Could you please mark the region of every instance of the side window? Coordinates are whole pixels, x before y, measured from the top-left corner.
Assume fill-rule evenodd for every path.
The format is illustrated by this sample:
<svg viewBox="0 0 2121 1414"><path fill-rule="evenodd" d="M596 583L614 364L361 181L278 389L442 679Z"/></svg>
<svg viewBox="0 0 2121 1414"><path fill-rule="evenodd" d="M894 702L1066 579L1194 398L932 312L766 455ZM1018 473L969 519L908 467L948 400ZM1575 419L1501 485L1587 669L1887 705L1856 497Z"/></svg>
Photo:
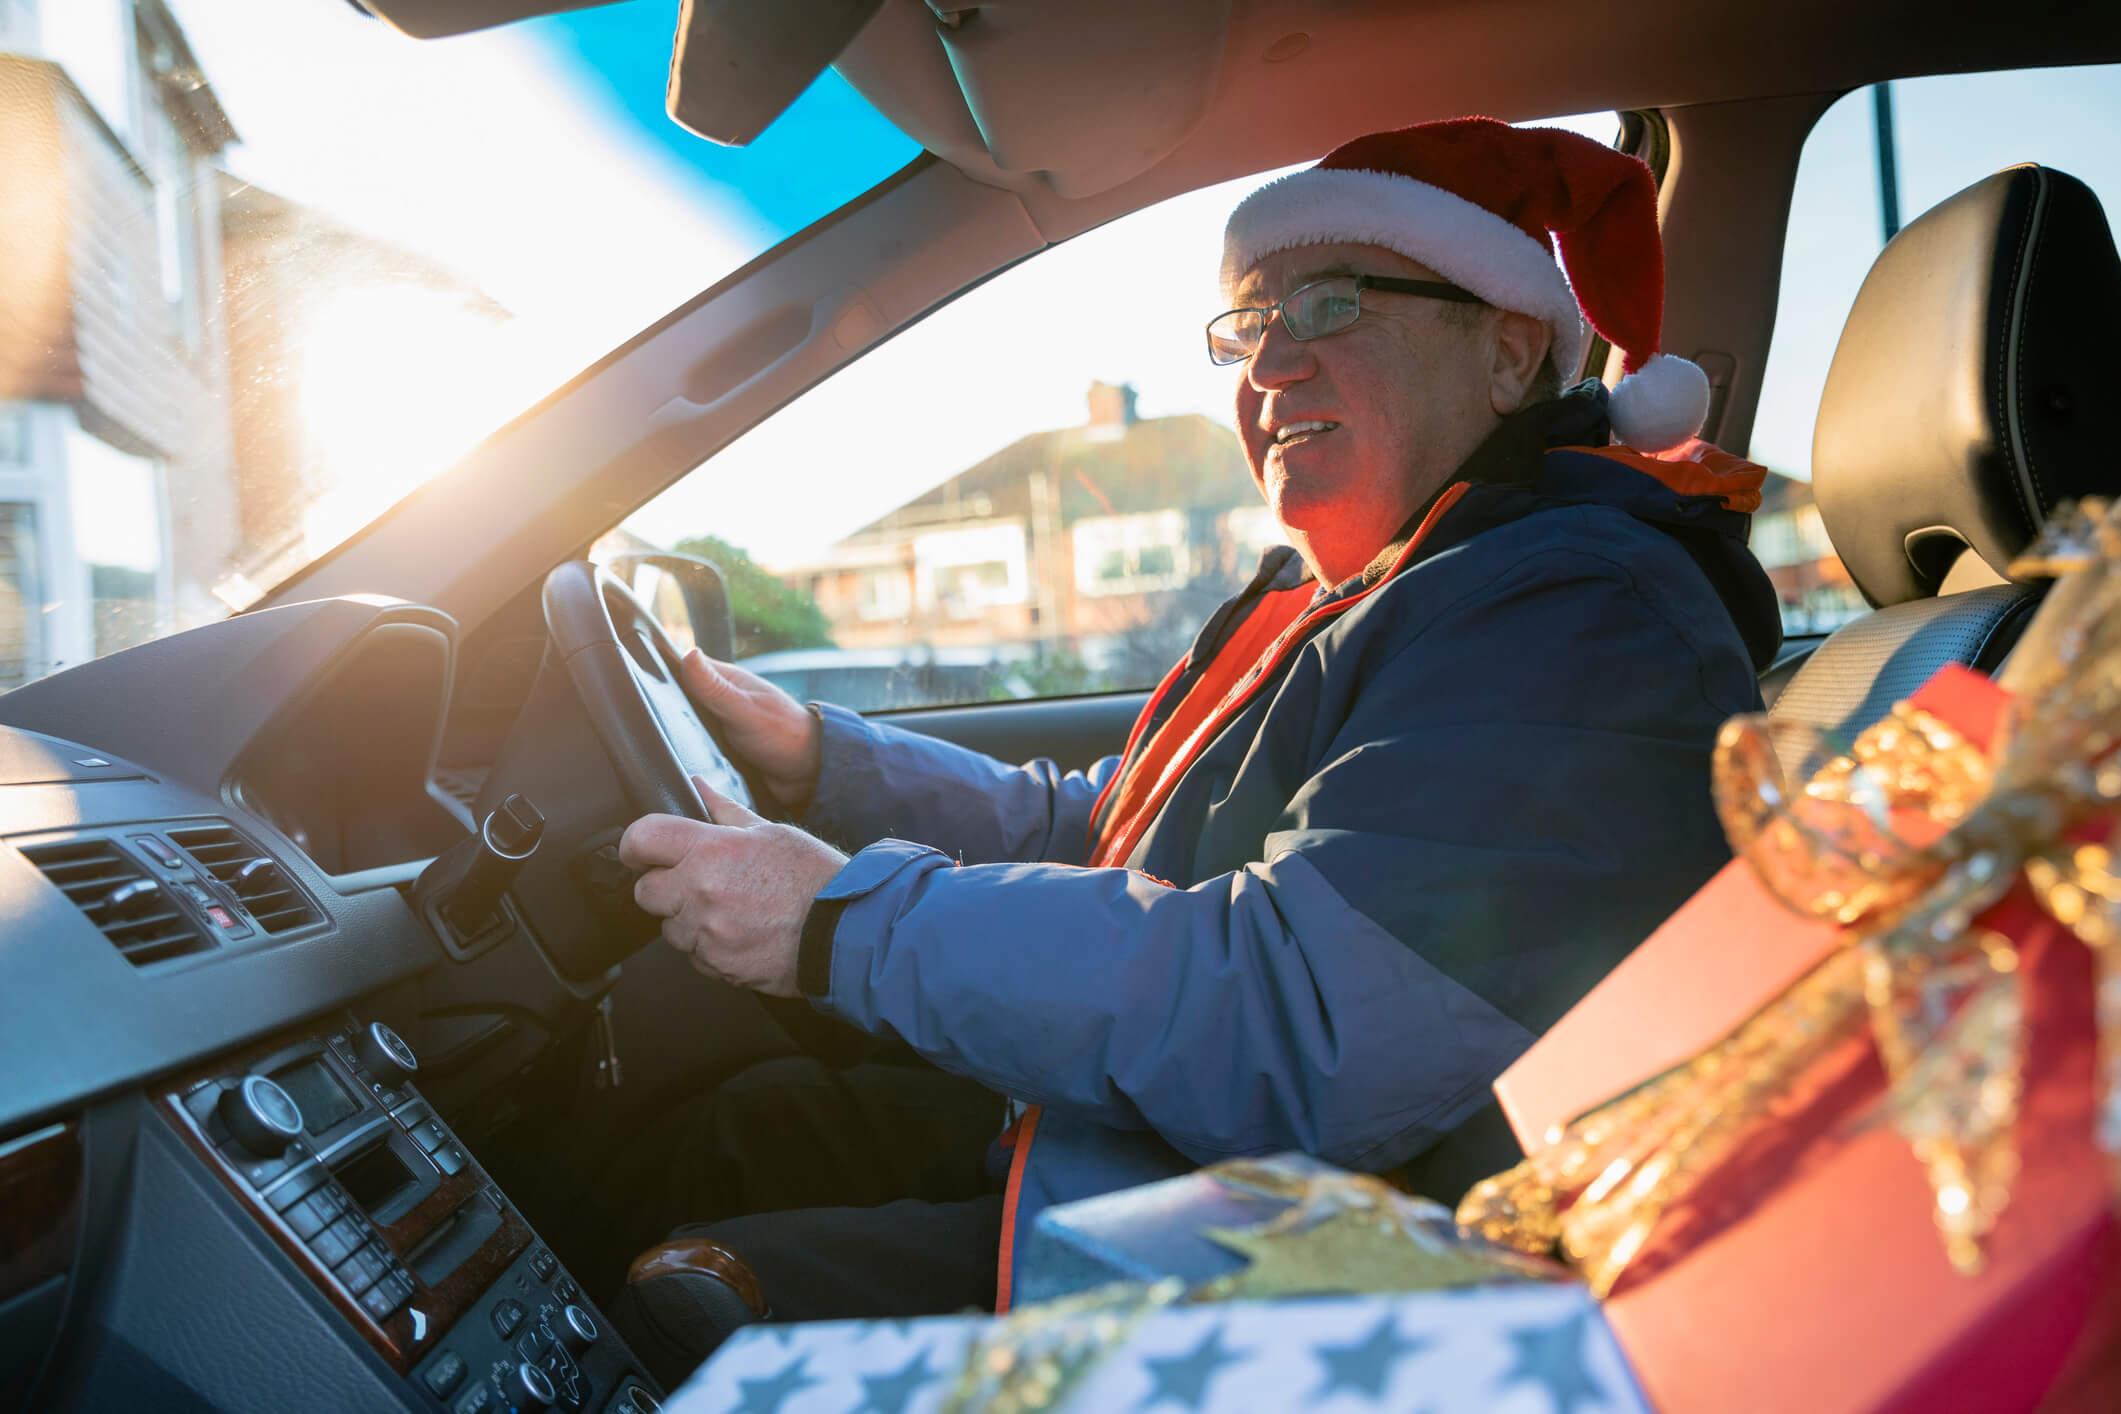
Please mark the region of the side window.
<svg viewBox="0 0 2121 1414"><path fill-rule="evenodd" d="M1826 111L1806 141L1793 194L1775 326L1750 451L1771 470L1751 542L1781 596L1785 631L1795 635L1829 632L1867 607L1831 546L1811 494L1811 444L1817 408L1840 331L1866 274L1890 232L1992 171L2031 161L2069 172L2098 193L2112 220L2121 209L2121 65L1931 77L1890 84L1852 92Z"/></svg>
<svg viewBox="0 0 2121 1414"><path fill-rule="evenodd" d="M720 564L730 584L740 661L797 695L873 710L1148 688L1183 654L1209 613L1248 581L1280 533L1260 498L1231 423L1237 369L1214 366L1204 348L1204 323L1221 310L1216 275L1226 217L1269 173L1174 198L1061 245L977 288L806 393L630 517L605 545L650 543L695 552ZM1617 125L1610 113L1555 121L1609 142Z"/></svg>

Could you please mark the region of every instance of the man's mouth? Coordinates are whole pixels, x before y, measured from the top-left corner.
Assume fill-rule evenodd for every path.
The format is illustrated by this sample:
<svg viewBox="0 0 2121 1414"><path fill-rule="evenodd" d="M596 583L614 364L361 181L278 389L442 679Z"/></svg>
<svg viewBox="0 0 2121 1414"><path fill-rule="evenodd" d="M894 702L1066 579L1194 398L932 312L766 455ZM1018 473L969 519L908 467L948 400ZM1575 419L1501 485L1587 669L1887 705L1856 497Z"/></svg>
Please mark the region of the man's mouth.
<svg viewBox="0 0 2121 1414"><path fill-rule="evenodd" d="M1286 423L1272 429L1271 440L1273 447L1288 448L1337 430L1340 425L1334 422L1321 420L1300 420Z"/></svg>

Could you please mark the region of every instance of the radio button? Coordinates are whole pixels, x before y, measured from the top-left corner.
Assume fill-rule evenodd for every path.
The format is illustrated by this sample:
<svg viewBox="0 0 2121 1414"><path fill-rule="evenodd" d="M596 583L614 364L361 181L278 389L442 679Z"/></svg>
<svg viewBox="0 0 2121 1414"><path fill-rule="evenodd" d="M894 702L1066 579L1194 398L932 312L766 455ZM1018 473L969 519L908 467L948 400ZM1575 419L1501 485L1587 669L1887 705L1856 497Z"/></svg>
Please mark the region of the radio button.
<svg viewBox="0 0 2121 1414"><path fill-rule="evenodd" d="M359 1295L382 1279L388 1269L388 1261L381 1246L371 1242L337 1266L336 1274L346 1286L350 1294Z"/></svg>
<svg viewBox="0 0 2121 1414"><path fill-rule="evenodd" d="M468 1155L459 1145L450 1144L429 1155L437 1167L443 1175L454 1175L463 1169L468 1163Z"/></svg>
<svg viewBox="0 0 2121 1414"><path fill-rule="evenodd" d="M550 1282L557 1268L556 1260L548 1249L538 1248L531 1253L529 1260L533 1272L540 1282Z"/></svg>
<svg viewBox="0 0 2121 1414"><path fill-rule="evenodd" d="M315 1191L327 1176L320 1164L308 1163L294 1171L269 1192L265 1194L265 1199L275 1211L284 1212Z"/></svg>
<svg viewBox="0 0 2121 1414"><path fill-rule="evenodd" d="M450 1141L449 1136L438 1121L431 1117L410 1128L412 1136L424 1152L431 1153Z"/></svg>
<svg viewBox="0 0 2121 1414"><path fill-rule="evenodd" d="M526 1313L522 1304L512 1299L504 1299L493 1308L491 1318L496 1333L504 1340L510 1339L521 1326Z"/></svg>
<svg viewBox="0 0 2121 1414"><path fill-rule="evenodd" d="M493 1393L490 1385L482 1382L469 1390L462 1396L454 1407L453 1414L485 1414L494 1407Z"/></svg>
<svg viewBox="0 0 2121 1414"><path fill-rule="evenodd" d="M312 1195L295 1204L282 1215L298 1238L309 1241L317 1237L332 1219L318 1204L316 1197Z"/></svg>
<svg viewBox="0 0 2121 1414"><path fill-rule="evenodd" d="M455 1351L442 1353L425 1372L423 1379L428 1388L438 1397L446 1397L462 1380L466 1372L465 1363Z"/></svg>
<svg viewBox="0 0 2121 1414"><path fill-rule="evenodd" d="M335 1267L352 1253L361 1240L359 1228L351 1217L342 1217L318 1234L311 1244L313 1252L328 1266Z"/></svg>
<svg viewBox="0 0 2121 1414"><path fill-rule="evenodd" d="M381 1283L370 1288L359 1298L362 1309L379 1322L387 1318L401 1303L389 1283Z"/></svg>

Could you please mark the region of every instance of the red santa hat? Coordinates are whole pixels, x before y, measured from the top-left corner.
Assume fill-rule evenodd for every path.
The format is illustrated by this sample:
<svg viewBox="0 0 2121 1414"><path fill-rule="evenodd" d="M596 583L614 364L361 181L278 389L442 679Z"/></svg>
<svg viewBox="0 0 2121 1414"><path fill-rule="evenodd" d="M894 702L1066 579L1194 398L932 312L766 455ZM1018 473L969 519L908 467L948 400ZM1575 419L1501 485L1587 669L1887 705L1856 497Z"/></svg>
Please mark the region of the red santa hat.
<svg viewBox="0 0 2121 1414"><path fill-rule="evenodd" d="M1623 378L1611 396L1610 417L1616 440L1649 452L1675 447L1700 431L1709 402L1708 380L1696 364L1660 351L1665 275L1653 177L1641 161L1563 129L1514 127L1492 119L1476 117L1433 122L1356 139L1334 150L1315 166L1268 183L1235 208L1226 229L1221 278L1226 298L1256 262L1281 250L1327 242L1382 246L1418 262L1497 307L1534 316L1552 331L1550 362L1564 380L1572 378L1583 353L1585 322L1624 353Z"/></svg>

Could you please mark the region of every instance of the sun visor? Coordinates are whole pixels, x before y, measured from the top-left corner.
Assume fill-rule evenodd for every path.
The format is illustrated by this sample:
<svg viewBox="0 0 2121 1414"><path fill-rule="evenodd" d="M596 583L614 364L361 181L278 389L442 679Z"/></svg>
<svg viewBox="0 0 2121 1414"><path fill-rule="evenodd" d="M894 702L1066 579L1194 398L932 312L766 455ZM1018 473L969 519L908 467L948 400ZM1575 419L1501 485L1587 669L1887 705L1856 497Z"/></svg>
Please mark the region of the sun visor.
<svg viewBox="0 0 2121 1414"><path fill-rule="evenodd" d="M882 113L923 146L975 175L1042 180L1060 195L1077 198L1109 190L1141 174L1168 156L1201 122L1216 90L1230 25L1231 0L896 0L884 0L880 13L838 60L837 69Z"/></svg>
<svg viewBox="0 0 2121 1414"><path fill-rule="evenodd" d="M672 119L695 134L727 146L744 146L754 140L812 84L874 16L882 0L684 0L680 11L667 93L667 110Z"/></svg>
<svg viewBox="0 0 2121 1414"><path fill-rule="evenodd" d="M457 35L526 19L615 3L615 0L356 0L358 6L411 37L429 39Z"/></svg>

